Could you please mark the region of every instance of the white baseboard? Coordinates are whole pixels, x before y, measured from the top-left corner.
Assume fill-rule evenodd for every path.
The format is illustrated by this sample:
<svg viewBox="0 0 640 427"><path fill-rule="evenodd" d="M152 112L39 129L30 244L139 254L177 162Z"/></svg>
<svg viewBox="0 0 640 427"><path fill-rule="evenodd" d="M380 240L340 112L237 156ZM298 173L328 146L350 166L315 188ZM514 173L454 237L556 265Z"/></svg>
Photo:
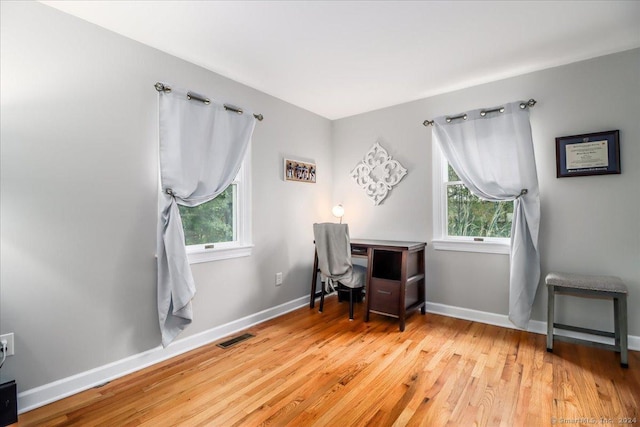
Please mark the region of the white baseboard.
<svg viewBox="0 0 640 427"><path fill-rule="evenodd" d="M436 303L427 302L426 307L427 311L431 313L473 321L513 329L519 329L510 322L507 315L498 314ZM560 330L556 330L556 335L561 335L574 338L587 339L606 344L612 344L612 340L605 337L594 336L570 331ZM527 331L534 333L546 335L547 331L547 322L531 320ZM631 350L640 350L640 336L634 336L628 335L628 348Z"/></svg>
<svg viewBox="0 0 640 427"><path fill-rule="evenodd" d="M189 351L210 343L265 321L302 307L308 304L308 295L280 305L216 327L192 336L174 341L171 345L164 349L160 346L115 362L19 393L18 397L18 412L22 413L100 385ZM506 315L497 314L441 304L427 302L427 312L509 328L516 329ZM540 334L546 334L546 322L530 321L528 331ZM640 350L640 336L629 336L628 347L632 350ZM585 335L566 331L558 331L564 335L579 338ZM596 337L601 339L604 344L608 342L606 338Z"/></svg>
<svg viewBox="0 0 640 427"><path fill-rule="evenodd" d="M192 336L175 341L166 348L157 347L115 362L19 393L17 397L18 402L18 412L23 413L39 407L113 380L197 348L215 341L252 326L294 310L309 304L309 297L305 296L277 306L216 327Z"/></svg>

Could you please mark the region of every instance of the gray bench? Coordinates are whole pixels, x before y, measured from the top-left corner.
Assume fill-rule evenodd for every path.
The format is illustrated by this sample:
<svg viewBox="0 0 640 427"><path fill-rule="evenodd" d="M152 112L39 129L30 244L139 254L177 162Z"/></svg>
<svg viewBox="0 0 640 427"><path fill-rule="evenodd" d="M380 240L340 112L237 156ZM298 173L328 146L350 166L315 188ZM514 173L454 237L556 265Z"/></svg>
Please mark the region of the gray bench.
<svg viewBox="0 0 640 427"><path fill-rule="evenodd" d="M584 344L620 352L621 367L628 368L627 298L628 290L620 278L609 276L592 276L564 273L552 273L547 274L545 280L548 290L547 343L547 351L552 352L554 339L573 343ZM614 308L614 333L562 324L554 323L554 298L556 294L562 294L586 297L605 298L613 300ZM584 339L572 338L554 334L554 328L612 338L616 341L614 345L605 344Z"/></svg>

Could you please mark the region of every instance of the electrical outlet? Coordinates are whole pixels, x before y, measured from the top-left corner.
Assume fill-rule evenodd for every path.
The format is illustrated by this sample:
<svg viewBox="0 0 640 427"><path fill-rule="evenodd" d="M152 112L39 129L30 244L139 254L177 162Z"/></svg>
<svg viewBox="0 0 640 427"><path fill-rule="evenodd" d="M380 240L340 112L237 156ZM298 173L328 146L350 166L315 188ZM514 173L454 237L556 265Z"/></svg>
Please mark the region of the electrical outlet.
<svg viewBox="0 0 640 427"><path fill-rule="evenodd" d="M283 277L282 272L278 272L277 274L276 272L275 285L278 286L282 285L283 281Z"/></svg>
<svg viewBox="0 0 640 427"><path fill-rule="evenodd" d="M10 356L14 355L14 333L10 333L8 334L0 335L0 342L6 340L7 342L7 356ZM1 346L0 349L1 351Z"/></svg>

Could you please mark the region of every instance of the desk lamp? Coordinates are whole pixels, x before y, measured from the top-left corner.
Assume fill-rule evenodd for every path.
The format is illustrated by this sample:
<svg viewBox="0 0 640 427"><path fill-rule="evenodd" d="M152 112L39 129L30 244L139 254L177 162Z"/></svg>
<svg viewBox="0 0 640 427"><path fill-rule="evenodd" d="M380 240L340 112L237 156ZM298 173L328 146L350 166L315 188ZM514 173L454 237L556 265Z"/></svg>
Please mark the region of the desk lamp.
<svg viewBox="0 0 640 427"><path fill-rule="evenodd" d="M342 205L340 203L332 208L332 213L335 217L340 218L340 225L342 222L342 218L344 215L344 209Z"/></svg>

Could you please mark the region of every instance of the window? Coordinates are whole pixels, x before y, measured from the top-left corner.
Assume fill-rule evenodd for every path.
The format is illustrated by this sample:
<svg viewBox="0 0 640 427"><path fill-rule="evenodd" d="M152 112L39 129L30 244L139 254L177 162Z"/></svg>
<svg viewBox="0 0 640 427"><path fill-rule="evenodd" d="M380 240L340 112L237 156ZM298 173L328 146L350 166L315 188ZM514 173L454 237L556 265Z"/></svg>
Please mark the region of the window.
<svg viewBox="0 0 640 427"><path fill-rule="evenodd" d="M213 246L217 243L222 243L231 242L236 240L237 232L236 209L237 205L237 184L233 183L221 194L212 200L196 207L179 206L180 213L184 230L186 246L196 246L198 245Z"/></svg>
<svg viewBox="0 0 640 427"><path fill-rule="evenodd" d="M235 179L231 185L214 199L196 207L179 206L185 237L185 243L190 264L251 255L251 243L250 172L250 149L249 147L242 166Z"/></svg>
<svg viewBox="0 0 640 427"><path fill-rule="evenodd" d="M513 213L513 202L497 202L483 201L469 191L460 180L434 141L433 153L434 163L434 238L433 243L435 249L508 254L510 247L510 236Z"/></svg>

